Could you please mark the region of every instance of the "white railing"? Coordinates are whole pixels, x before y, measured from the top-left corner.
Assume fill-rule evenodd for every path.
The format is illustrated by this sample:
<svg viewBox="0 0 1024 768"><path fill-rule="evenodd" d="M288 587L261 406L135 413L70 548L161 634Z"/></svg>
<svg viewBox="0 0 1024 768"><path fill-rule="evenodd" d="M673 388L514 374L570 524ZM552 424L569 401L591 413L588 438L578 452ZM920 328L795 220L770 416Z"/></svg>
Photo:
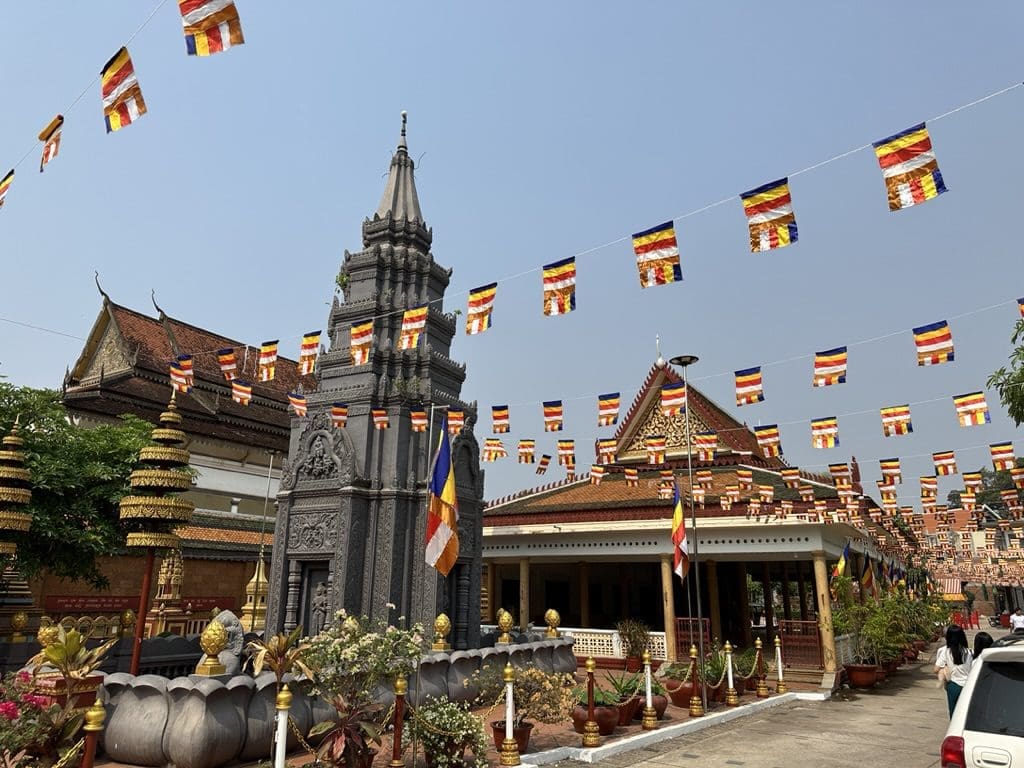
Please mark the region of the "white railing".
<svg viewBox="0 0 1024 768"><path fill-rule="evenodd" d="M577 657L583 658L591 656L606 658L625 658L621 638L616 630L585 628L579 628L559 627L559 631L565 636L571 636L574 641L573 651ZM649 633L649 648L653 659L667 659L666 650L665 632L653 632ZM496 630L495 625L482 625L481 629L485 632Z"/></svg>
<svg viewBox="0 0 1024 768"><path fill-rule="evenodd" d="M836 657L837 666L854 663L854 656L856 644L856 637L852 634L843 634L835 637Z"/></svg>

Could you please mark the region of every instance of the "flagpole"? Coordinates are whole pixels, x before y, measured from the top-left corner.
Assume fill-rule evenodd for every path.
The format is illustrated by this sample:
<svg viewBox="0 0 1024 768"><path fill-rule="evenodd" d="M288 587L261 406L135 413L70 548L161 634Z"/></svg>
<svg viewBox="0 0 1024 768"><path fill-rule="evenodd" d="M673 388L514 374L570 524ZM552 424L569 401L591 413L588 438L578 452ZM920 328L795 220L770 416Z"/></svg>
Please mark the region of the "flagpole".
<svg viewBox="0 0 1024 768"><path fill-rule="evenodd" d="M687 455L687 469L689 488L689 502L691 517L691 529L693 537L693 553L692 566L694 571L698 628L698 652L702 665L704 660L703 625L701 586L699 566L699 550L697 540L697 522L693 491L692 448L690 432L690 399L687 376L687 369L689 365L697 362L699 358L694 355L683 355L671 358L669 362L682 368L684 388L686 392L687 402L684 413L685 432ZM706 687L701 685L701 694L703 706L707 709L707 694Z"/></svg>

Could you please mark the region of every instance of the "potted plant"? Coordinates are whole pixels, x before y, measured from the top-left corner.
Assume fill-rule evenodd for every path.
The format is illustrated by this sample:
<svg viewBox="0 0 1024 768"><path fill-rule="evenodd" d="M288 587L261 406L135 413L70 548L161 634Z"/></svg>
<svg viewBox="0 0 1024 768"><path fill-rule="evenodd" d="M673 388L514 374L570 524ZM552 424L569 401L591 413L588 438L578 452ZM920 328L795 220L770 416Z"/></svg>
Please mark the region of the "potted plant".
<svg viewBox="0 0 1024 768"><path fill-rule="evenodd" d="M838 635L851 635L853 642L853 661L844 665L849 684L854 688L869 689L876 683L878 666L873 661L872 650L863 629L875 609L874 601L870 600L862 604L853 597L853 579L848 576L839 576L832 580L833 595L836 604L832 612L834 632Z"/></svg>
<svg viewBox="0 0 1024 768"><path fill-rule="evenodd" d="M467 705L456 703L443 698L428 698L423 704L412 710L412 717L407 731L408 737L422 744L427 766L431 768L460 768L464 766L486 765L486 743L482 720L470 712ZM472 752L472 759L466 759L465 754L467 750Z"/></svg>
<svg viewBox="0 0 1024 768"><path fill-rule="evenodd" d="M673 662L661 665L655 674L656 679L660 680L665 692L671 700L673 705L684 709L689 707L690 699L696 694L699 698L701 694L699 682L692 679L691 671L693 666L688 662Z"/></svg>
<svg viewBox="0 0 1024 768"><path fill-rule="evenodd" d="M107 652L119 641L116 637L91 649L87 648L87 639L75 629L67 630L58 625L39 629L39 638L42 648L27 664L36 666L34 678L36 693L48 697L50 702L65 706L70 701L73 706L85 707L94 703L101 676L94 674L101 664Z"/></svg>
<svg viewBox="0 0 1024 768"><path fill-rule="evenodd" d="M618 725L625 726L630 725L641 705L641 699L639 695L641 688L641 678L639 673L633 673L625 672L618 675L608 672L606 679L616 698L615 704L618 711Z"/></svg>
<svg viewBox="0 0 1024 768"><path fill-rule="evenodd" d="M303 633L301 624L287 635L283 633L275 635L268 639L257 639L250 642L246 648L250 651L254 677L258 676L265 666L275 673L277 690L281 690L284 675L297 670L312 680L313 674L303 659L310 646L308 640L299 640Z"/></svg>
<svg viewBox="0 0 1024 768"><path fill-rule="evenodd" d="M409 676L422 656L425 646L422 625L414 624L407 629L362 617L352 616L342 609L324 630L309 640L301 654L293 655L310 674L316 692L335 709L335 720L315 727L311 736L325 736L320 748L324 759L347 768L359 768L374 756L371 744L379 745L383 711L374 701L377 690L386 685L390 686L398 675ZM265 657L266 664L275 656L269 653ZM405 617L399 617L397 623L402 624Z"/></svg>
<svg viewBox="0 0 1024 768"><path fill-rule="evenodd" d="M744 691L754 691L757 687L758 678L755 672L755 665L757 658L757 652L755 648L749 648L740 653L733 653L733 664L735 681L734 685L740 695Z"/></svg>
<svg viewBox="0 0 1024 768"><path fill-rule="evenodd" d="M708 692L708 701L724 701L727 687L726 676L726 658L724 650L717 639L715 639L702 662L698 663L698 671L700 678L700 682Z"/></svg>
<svg viewBox="0 0 1024 768"><path fill-rule="evenodd" d="M640 671L642 653L648 649L650 641L649 634L650 630L647 624L641 621L633 619L623 619L616 624L616 629L619 635L626 661L625 665L626 671L631 672Z"/></svg>
<svg viewBox="0 0 1024 768"><path fill-rule="evenodd" d="M85 710L77 707L75 698L64 695L61 702L54 701L56 697L37 693L37 680L27 671L6 674L0 682L0 752L5 766L30 766L44 768L51 766L65 758L73 759L74 755L68 754L79 739L79 734L84 721Z"/></svg>
<svg viewBox="0 0 1024 768"><path fill-rule="evenodd" d="M520 753L527 752L534 721L549 724L564 723L571 719L575 698L573 690L574 679L571 674L547 672L537 666L516 669L513 684L513 693L515 708L513 731ZM479 689L477 703L490 707L500 700L505 687L502 669L497 665L487 665L473 675L472 681ZM505 721L502 719L490 722L496 749L500 749L505 733Z"/></svg>
<svg viewBox="0 0 1024 768"><path fill-rule="evenodd" d="M663 719L668 706L669 700L666 689L659 679L652 674L651 687L651 702L656 714L657 719ZM646 705L646 692L642 681L637 695L638 705L634 717L634 721L638 720L642 720L644 709Z"/></svg>
<svg viewBox="0 0 1024 768"><path fill-rule="evenodd" d="M600 735L611 735L615 730L619 719L615 695L595 685L594 690L594 718L599 730ZM588 705L586 688L580 687L575 689L575 698L577 702L571 713L574 730L578 733L583 733L585 724L588 718Z"/></svg>

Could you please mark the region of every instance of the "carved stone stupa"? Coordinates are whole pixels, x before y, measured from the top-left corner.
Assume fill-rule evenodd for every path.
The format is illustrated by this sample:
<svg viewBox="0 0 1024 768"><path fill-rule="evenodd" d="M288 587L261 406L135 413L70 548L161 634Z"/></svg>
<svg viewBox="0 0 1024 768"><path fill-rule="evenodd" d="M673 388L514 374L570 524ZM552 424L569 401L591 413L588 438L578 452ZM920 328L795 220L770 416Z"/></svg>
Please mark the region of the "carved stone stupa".
<svg viewBox="0 0 1024 768"><path fill-rule="evenodd" d="M457 649L476 645L479 638L483 474L479 464L479 446L473 434L477 406L459 400L466 370L448 356L457 318L443 312L443 298L452 272L436 263L431 254L432 233L423 220L414 179L414 163L407 151L404 112L401 135L378 210L362 224L363 251L345 254L338 281L345 301L335 299L328 321L329 350L319 357L319 388L308 395L308 416L293 419L289 455L282 477L268 598L267 632L286 630L300 624L312 635L339 609L393 621L401 615L429 626L442 610L453 619L452 643ZM446 409L465 410L467 424L452 445L459 509L460 556L446 579L424 562L428 473ZM427 322L414 349L398 350L403 311L428 304ZM350 327L373 319L373 340L368 363L353 366ZM430 432L412 432L410 407L427 410ZM349 415L345 427L333 427L330 412L333 403L346 403ZM376 430L370 409L386 411L389 428Z"/></svg>

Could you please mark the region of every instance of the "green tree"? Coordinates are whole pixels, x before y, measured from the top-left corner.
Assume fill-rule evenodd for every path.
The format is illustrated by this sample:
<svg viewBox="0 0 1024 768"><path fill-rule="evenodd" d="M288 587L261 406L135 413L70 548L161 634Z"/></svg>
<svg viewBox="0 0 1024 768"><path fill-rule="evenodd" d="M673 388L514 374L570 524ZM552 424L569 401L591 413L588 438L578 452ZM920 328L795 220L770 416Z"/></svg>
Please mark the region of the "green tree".
<svg viewBox="0 0 1024 768"><path fill-rule="evenodd" d="M1015 349L1009 358L1009 366L1001 367L990 375L987 384L990 388L995 388L999 394L1001 401L1006 408L1009 415L1018 427L1024 420L1024 317L1016 323L1011 339Z"/></svg>
<svg viewBox="0 0 1024 768"><path fill-rule="evenodd" d="M982 466L980 470L982 477L982 490L976 493L976 505L980 508L983 504L995 510L1007 510L1007 505L1001 500L1000 491L1014 488L1013 480L1009 471L996 471ZM947 496L947 503L952 507L960 507L960 490L953 490ZM1017 459L1017 467L1024 466L1024 459Z"/></svg>
<svg viewBox="0 0 1024 768"><path fill-rule="evenodd" d="M15 567L26 578L33 578L46 570L64 579L83 580L99 590L109 585L99 566L99 558L114 553L124 545L124 533L118 519L118 501L128 488L128 479L141 447L147 444L152 426L133 416L123 416L121 423L88 429L73 424L62 405L60 393L54 390L19 387L0 381L0 433L7 435L17 417L20 421L20 433L25 442L26 463L32 474L32 499L28 510L33 516L31 531L19 538Z"/></svg>

